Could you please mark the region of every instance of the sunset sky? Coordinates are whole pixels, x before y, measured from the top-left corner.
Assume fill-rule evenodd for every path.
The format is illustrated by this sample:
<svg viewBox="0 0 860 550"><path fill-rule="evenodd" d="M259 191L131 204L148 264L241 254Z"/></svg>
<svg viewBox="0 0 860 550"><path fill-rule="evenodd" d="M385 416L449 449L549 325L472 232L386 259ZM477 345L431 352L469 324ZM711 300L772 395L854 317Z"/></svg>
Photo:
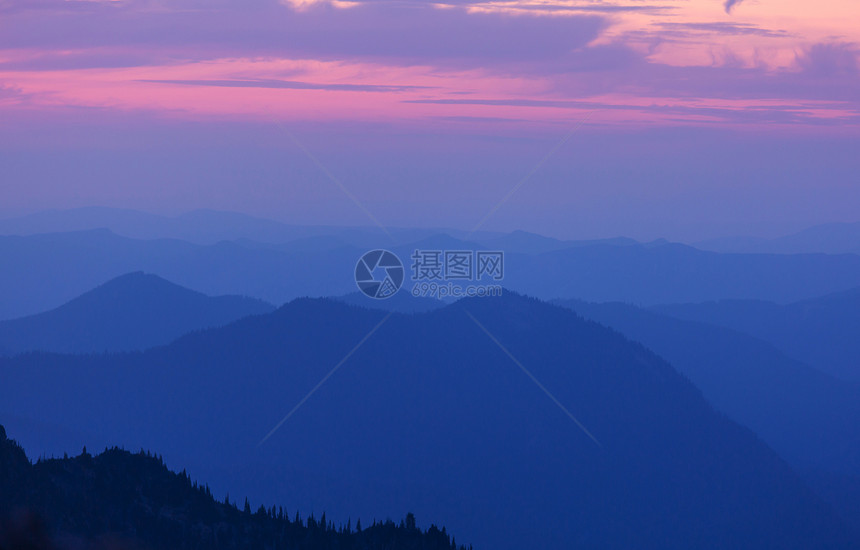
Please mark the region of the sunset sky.
<svg viewBox="0 0 860 550"><path fill-rule="evenodd" d="M860 221L860 3L853 0L624 0L403 1L215 0L0 0L0 215L10 216L41 209L104 205L173 213L198 208L235 210L297 223L369 224L367 217L325 174L328 170L386 225L472 227L525 176L534 174L486 223L486 229L524 229L565 237L631 236L694 239L737 234L774 235L827 221Z"/></svg>

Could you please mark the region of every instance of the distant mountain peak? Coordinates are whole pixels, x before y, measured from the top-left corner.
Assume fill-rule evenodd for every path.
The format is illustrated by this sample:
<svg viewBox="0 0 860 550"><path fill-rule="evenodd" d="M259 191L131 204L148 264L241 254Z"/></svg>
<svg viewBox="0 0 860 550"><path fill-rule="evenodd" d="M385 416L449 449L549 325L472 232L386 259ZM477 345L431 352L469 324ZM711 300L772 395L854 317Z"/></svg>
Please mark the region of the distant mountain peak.
<svg viewBox="0 0 860 550"><path fill-rule="evenodd" d="M109 280L85 294L96 293L101 289L110 289L117 288L131 290L140 290L146 288L168 288L180 290L192 294L204 296L204 294L198 292L181 286L167 280L155 274L142 271L135 271L120 275Z"/></svg>
<svg viewBox="0 0 860 550"><path fill-rule="evenodd" d="M0 348L10 353L29 351L44 351L74 353L112 351L132 351L165 344L191 331L222 325L248 315L270 312L274 307L259 300L238 296L210 297L202 293L182 287L155 274L137 271L115 277L56 308L36 315L0 322Z"/></svg>

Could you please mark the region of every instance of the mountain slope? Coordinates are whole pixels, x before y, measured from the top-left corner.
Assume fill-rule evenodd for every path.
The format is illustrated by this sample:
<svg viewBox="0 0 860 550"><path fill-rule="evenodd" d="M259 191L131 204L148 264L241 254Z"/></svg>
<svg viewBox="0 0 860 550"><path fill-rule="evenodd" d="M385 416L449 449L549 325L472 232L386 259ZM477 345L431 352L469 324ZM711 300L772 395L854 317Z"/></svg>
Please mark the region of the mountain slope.
<svg viewBox="0 0 860 550"><path fill-rule="evenodd" d="M860 287L854 289L785 305L761 301L739 300L726 300L715 302L654 306L655 311L679 318L721 326L747 333L769 342L792 357L809 364L822 371L843 379L860 382Z"/></svg>
<svg viewBox="0 0 860 550"><path fill-rule="evenodd" d="M45 460L32 465L18 445L7 437L4 427L0 424L0 548L16 550L131 548L173 549L266 548L272 546L288 549L338 550L458 550L445 531L432 526L427 532L417 529L414 516L409 515L398 527L393 522L375 523L355 533L350 527L335 527L324 517L292 520L282 507L262 507L253 515L248 504L242 512L232 503L215 501L208 486L199 486L183 472L179 474L169 471L162 460L142 451L136 454L114 448L96 456L84 452L77 457Z"/></svg>
<svg viewBox="0 0 860 550"><path fill-rule="evenodd" d="M153 275L137 272L118 277L51 311L27 317L0 322L0 349L12 353L37 350L64 353L132 351L165 344L186 333L196 330L223 325L245 316L271 312L274 307L259 300L238 296L211 297L186 289Z"/></svg>
<svg viewBox="0 0 860 550"><path fill-rule="evenodd" d="M751 428L799 469L813 469L860 477L860 385L846 383L788 357L770 344L740 332L707 324L681 320L620 303L596 304L577 301L559 302L582 315L620 331L626 336L642 343L668 361L695 384L709 401L733 419Z"/></svg>
<svg viewBox="0 0 860 550"><path fill-rule="evenodd" d="M583 320L567 310L512 294L501 298L465 300L431 313L406 315L367 310L325 300L296 300L271 314L246 318L226 327L187 335L170 345L142 353L94 357L30 355L0 361L0 417L16 415L88 427L130 447L159 447L170 460L180 460L218 487L236 489L266 502L281 501L304 510L322 510L343 521L349 514L380 518L402 508L449 528L481 548L848 548L850 544L841 522L774 453L746 429L715 413L695 388L656 355L599 325ZM559 404L587 428L599 444L585 434ZM553 396L555 403L529 377L533 375ZM262 441L286 415L283 425ZM492 340L503 344L516 362Z"/></svg>

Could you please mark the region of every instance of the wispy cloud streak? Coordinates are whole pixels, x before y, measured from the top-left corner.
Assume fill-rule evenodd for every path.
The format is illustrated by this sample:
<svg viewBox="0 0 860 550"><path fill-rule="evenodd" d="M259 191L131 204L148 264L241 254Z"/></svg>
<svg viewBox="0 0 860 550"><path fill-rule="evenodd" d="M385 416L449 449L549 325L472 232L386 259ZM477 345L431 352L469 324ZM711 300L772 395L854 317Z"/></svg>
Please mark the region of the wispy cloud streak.
<svg viewBox="0 0 860 550"><path fill-rule="evenodd" d="M350 91L365 92L397 92L433 89L428 86L402 85L345 84L343 83L327 84L285 80L265 79L241 80L183 80L179 79L169 80L143 79L140 82L194 86L203 86L237 88L254 88L304 90Z"/></svg>

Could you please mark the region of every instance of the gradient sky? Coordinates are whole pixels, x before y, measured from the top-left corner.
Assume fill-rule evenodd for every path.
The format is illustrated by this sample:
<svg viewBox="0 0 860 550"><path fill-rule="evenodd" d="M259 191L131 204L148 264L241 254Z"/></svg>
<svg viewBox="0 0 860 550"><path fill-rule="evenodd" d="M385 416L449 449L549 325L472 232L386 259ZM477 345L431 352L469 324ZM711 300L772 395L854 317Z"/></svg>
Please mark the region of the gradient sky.
<svg viewBox="0 0 860 550"><path fill-rule="evenodd" d="M307 149L385 224L471 228L558 144L568 139L486 223L485 229L525 229L565 237L631 236L694 239L733 234L774 235L826 221L858 221L860 209L860 4L854 0L524 0L442 2L365 0L0 0L0 216L45 209L105 204L168 213L200 208L237 210L297 223L368 224L368 219L300 148Z"/></svg>

